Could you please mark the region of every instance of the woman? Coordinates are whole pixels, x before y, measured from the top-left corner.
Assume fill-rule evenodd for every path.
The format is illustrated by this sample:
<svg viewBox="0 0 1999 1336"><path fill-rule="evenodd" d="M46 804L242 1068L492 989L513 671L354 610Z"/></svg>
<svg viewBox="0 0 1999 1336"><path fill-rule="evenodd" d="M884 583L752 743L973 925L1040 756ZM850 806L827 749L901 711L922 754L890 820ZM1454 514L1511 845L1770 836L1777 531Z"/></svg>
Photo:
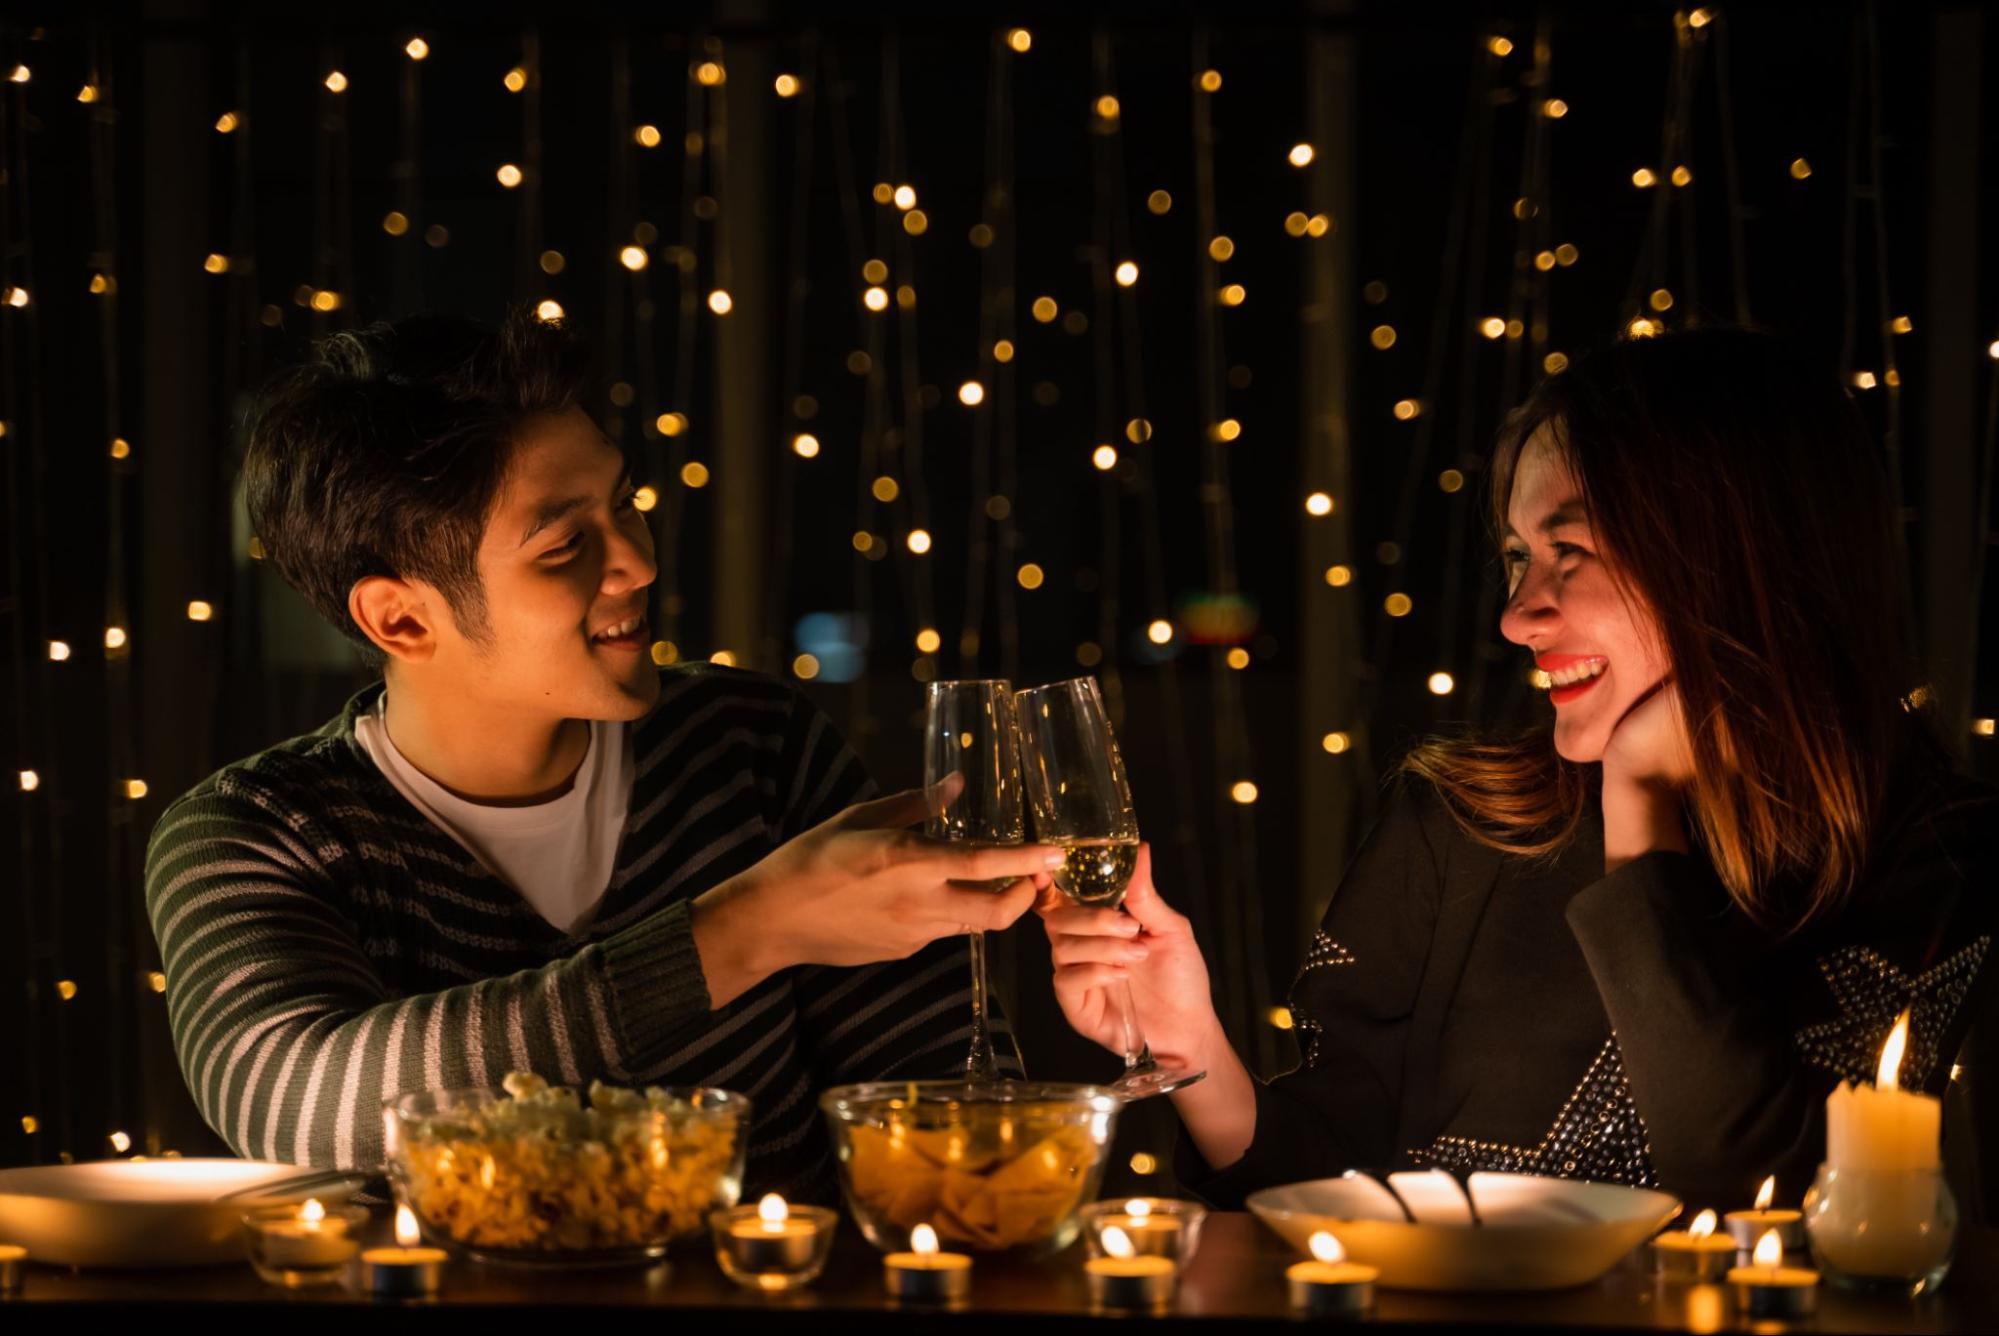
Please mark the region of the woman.
<svg viewBox="0 0 1999 1336"><path fill-rule="evenodd" d="M1952 1095L1945 1133L1954 1165L1972 1165L1967 1109L1999 1107L1974 1089L1999 1066L1991 985L1993 791L1953 774L1922 713L1909 648L1896 508L1859 413L1837 384L1764 334L1723 328L1620 343L1545 381L1502 431L1488 475L1509 594L1500 629L1534 656L1554 720L1518 739L1434 738L1406 757L1311 946L1290 995L1304 1063L1268 1085L1252 1080L1224 1037L1188 921L1161 901L1142 857L1122 915L1041 900L1061 1005L1078 1030L1115 1050L1104 985L1128 977L1155 1053L1210 1073L1172 1097L1188 1132L1181 1177L1215 1202L1356 1166L1510 1170L1666 1187L1694 1204L1743 1205L1767 1173L1796 1201L1823 1155L1823 1100L1839 1077L1871 1080L1885 1034L1904 1005L1913 1015L1903 1086ZM1968 1034L1986 1057L1951 1082Z"/></svg>

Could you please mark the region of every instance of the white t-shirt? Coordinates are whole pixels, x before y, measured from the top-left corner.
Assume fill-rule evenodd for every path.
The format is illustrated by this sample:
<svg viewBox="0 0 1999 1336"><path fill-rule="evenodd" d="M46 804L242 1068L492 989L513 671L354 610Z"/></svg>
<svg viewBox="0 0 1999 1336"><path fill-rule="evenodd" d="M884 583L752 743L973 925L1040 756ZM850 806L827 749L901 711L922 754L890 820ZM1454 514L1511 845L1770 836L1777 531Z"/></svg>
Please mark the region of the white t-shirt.
<svg viewBox="0 0 1999 1336"><path fill-rule="evenodd" d="M462 845L489 870L512 887L556 928L572 934L585 928L607 888L627 814L635 767L627 724L617 721L591 720L589 746L568 792L548 802L529 806L497 806L470 802L449 792L410 763L390 740L385 720L386 690L375 708L356 720L356 736L386 778L423 814Z"/></svg>

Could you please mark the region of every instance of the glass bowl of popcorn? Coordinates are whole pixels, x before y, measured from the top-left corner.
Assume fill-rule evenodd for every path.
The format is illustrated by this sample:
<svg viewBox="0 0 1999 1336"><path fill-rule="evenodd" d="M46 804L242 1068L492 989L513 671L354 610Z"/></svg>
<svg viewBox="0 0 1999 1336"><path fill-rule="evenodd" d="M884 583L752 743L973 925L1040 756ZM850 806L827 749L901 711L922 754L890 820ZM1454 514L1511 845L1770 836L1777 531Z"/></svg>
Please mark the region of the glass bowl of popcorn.
<svg viewBox="0 0 1999 1336"><path fill-rule="evenodd" d="M835 1146L845 1198L867 1240L883 1250L906 1248L916 1225L930 1224L946 1249L1051 1254L1069 1245L1078 1234L1080 1206L1096 1197L1122 1101L1105 1088L1087 1085L1007 1081L937 1080L871 1083L830 1088L819 1100Z"/></svg>
<svg viewBox="0 0 1999 1336"><path fill-rule="evenodd" d="M397 1200L415 1213L426 1237L482 1261L526 1265L584 1266L629 1264L659 1258L673 1240L702 1233L711 1210L734 1206L740 1197L750 1123L750 1100L738 1093L703 1087L650 1087L641 1092L593 1082L586 1092L549 1084L537 1075L512 1073L499 1094L481 1089L409 1093L385 1108L388 1166Z"/></svg>

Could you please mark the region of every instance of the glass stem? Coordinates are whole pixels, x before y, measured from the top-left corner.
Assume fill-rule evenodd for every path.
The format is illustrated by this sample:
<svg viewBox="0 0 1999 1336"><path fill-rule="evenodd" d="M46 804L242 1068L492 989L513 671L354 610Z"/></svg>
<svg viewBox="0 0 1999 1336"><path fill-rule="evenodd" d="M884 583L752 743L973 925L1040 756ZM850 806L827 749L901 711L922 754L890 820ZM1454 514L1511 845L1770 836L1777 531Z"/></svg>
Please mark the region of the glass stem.
<svg viewBox="0 0 1999 1336"><path fill-rule="evenodd" d="M1118 1015L1121 1043L1127 1073L1151 1071L1156 1065L1143 1034L1137 1015L1128 980L1120 980L1113 991L1112 1003Z"/></svg>
<svg viewBox="0 0 1999 1336"><path fill-rule="evenodd" d="M967 1075L976 1080L989 1081L999 1079L997 1059L990 1038L987 1003L988 993L987 967L984 932L969 933L972 980L972 1035L966 1062Z"/></svg>

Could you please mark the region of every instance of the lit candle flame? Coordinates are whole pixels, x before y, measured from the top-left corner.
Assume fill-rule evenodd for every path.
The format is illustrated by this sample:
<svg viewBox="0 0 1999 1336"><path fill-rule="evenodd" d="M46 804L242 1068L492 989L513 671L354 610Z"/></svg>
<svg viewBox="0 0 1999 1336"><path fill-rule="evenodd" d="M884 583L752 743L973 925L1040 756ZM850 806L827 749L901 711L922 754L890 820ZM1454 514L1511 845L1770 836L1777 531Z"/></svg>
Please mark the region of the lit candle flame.
<svg viewBox="0 0 1999 1336"><path fill-rule="evenodd" d="M757 1209L760 1219L766 1226L773 1227L782 1225L788 1219L788 1207L781 1195L773 1193L764 1196L760 1201Z"/></svg>
<svg viewBox="0 0 1999 1336"><path fill-rule="evenodd" d="M1899 1090L1898 1081L1899 1072L1906 1046L1910 1015L1909 1009L1905 1008L1898 1017L1884 1045L1877 1073L1876 1088L1885 1091Z"/></svg>
<svg viewBox="0 0 1999 1336"><path fill-rule="evenodd" d="M1108 1226L1102 1231L1101 1244L1106 1254L1110 1257L1124 1259L1134 1257L1135 1250L1127 1234L1120 1227Z"/></svg>
<svg viewBox="0 0 1999 1336"><path fill-rule="evenodd" d="M1763 1268L1776 1268L1782 1260L1783 1250L1781 1239L1777 1231L1773 1229L1764 1232L1755 1246L1753 1253L1753 1259L1755 1266Z"/></svg>
<svg viewBox="0 0 1999 1336"><path fill-rule="evenodd" d="M309 1198L304 1204L301 1210L301 1220L308 1225L317 1225L324 1219L325 1209L319 1200L315 1198Z"/></svg>
<svg viewBox="0 0 1999 1336"><path fill-rule="evenodd" d="M919 1255L927 1256L936 1254L939 1249L938 1239L934 1229L928 1223L918 1225L911 1231L910 1242L911 1251Z"/></svg>
<svg viewBox="0 0 1999 1336"><path fill-rule="evenodd" d="M1775 1182L1774 1175L1766 1178L1760 1188L1755 1200L1755 1209L1759 1211L1766 1210L1770 1207L1774 1198Z"/></svg>
<svg viewBox="0 0 1999 1336"><path fill-rule="evenodd" d="M1130 1199L1125 1205L1125 1212L1130 1216L1142 1219L1149 1216L1152 1208L1150 1202L1143 1199Z"/></svg>
<svg viewBox="0 0 1999 1336"><path fill-rule="evenodd" d="M421 1237L416 1218L412 1210L406 1204L398 1207L396 1218L395 1233L398 1245L404 1248L413 1248L419 1243Z"/></svg>
<svg viewBox="0 0 1999 1336"><path fill-rule="evenodd" d="M1717 1226L1717 1214L1711 1209L1706 1209L1699 1213L1689 1226L1688 1233L1692 1238L1706 1238L1713 1234Z"/></svg>
<svg viewBox="0 0 1999 1336"><path fill-rule="evenodd" d="M1345 1250L1336 1237L1329 1232L1320 1231L1312 1234L1309 1240L1309 1248L1316 1259L1322 1263L1333 1264L1341 1262L1345 1259Z"/></svg>

